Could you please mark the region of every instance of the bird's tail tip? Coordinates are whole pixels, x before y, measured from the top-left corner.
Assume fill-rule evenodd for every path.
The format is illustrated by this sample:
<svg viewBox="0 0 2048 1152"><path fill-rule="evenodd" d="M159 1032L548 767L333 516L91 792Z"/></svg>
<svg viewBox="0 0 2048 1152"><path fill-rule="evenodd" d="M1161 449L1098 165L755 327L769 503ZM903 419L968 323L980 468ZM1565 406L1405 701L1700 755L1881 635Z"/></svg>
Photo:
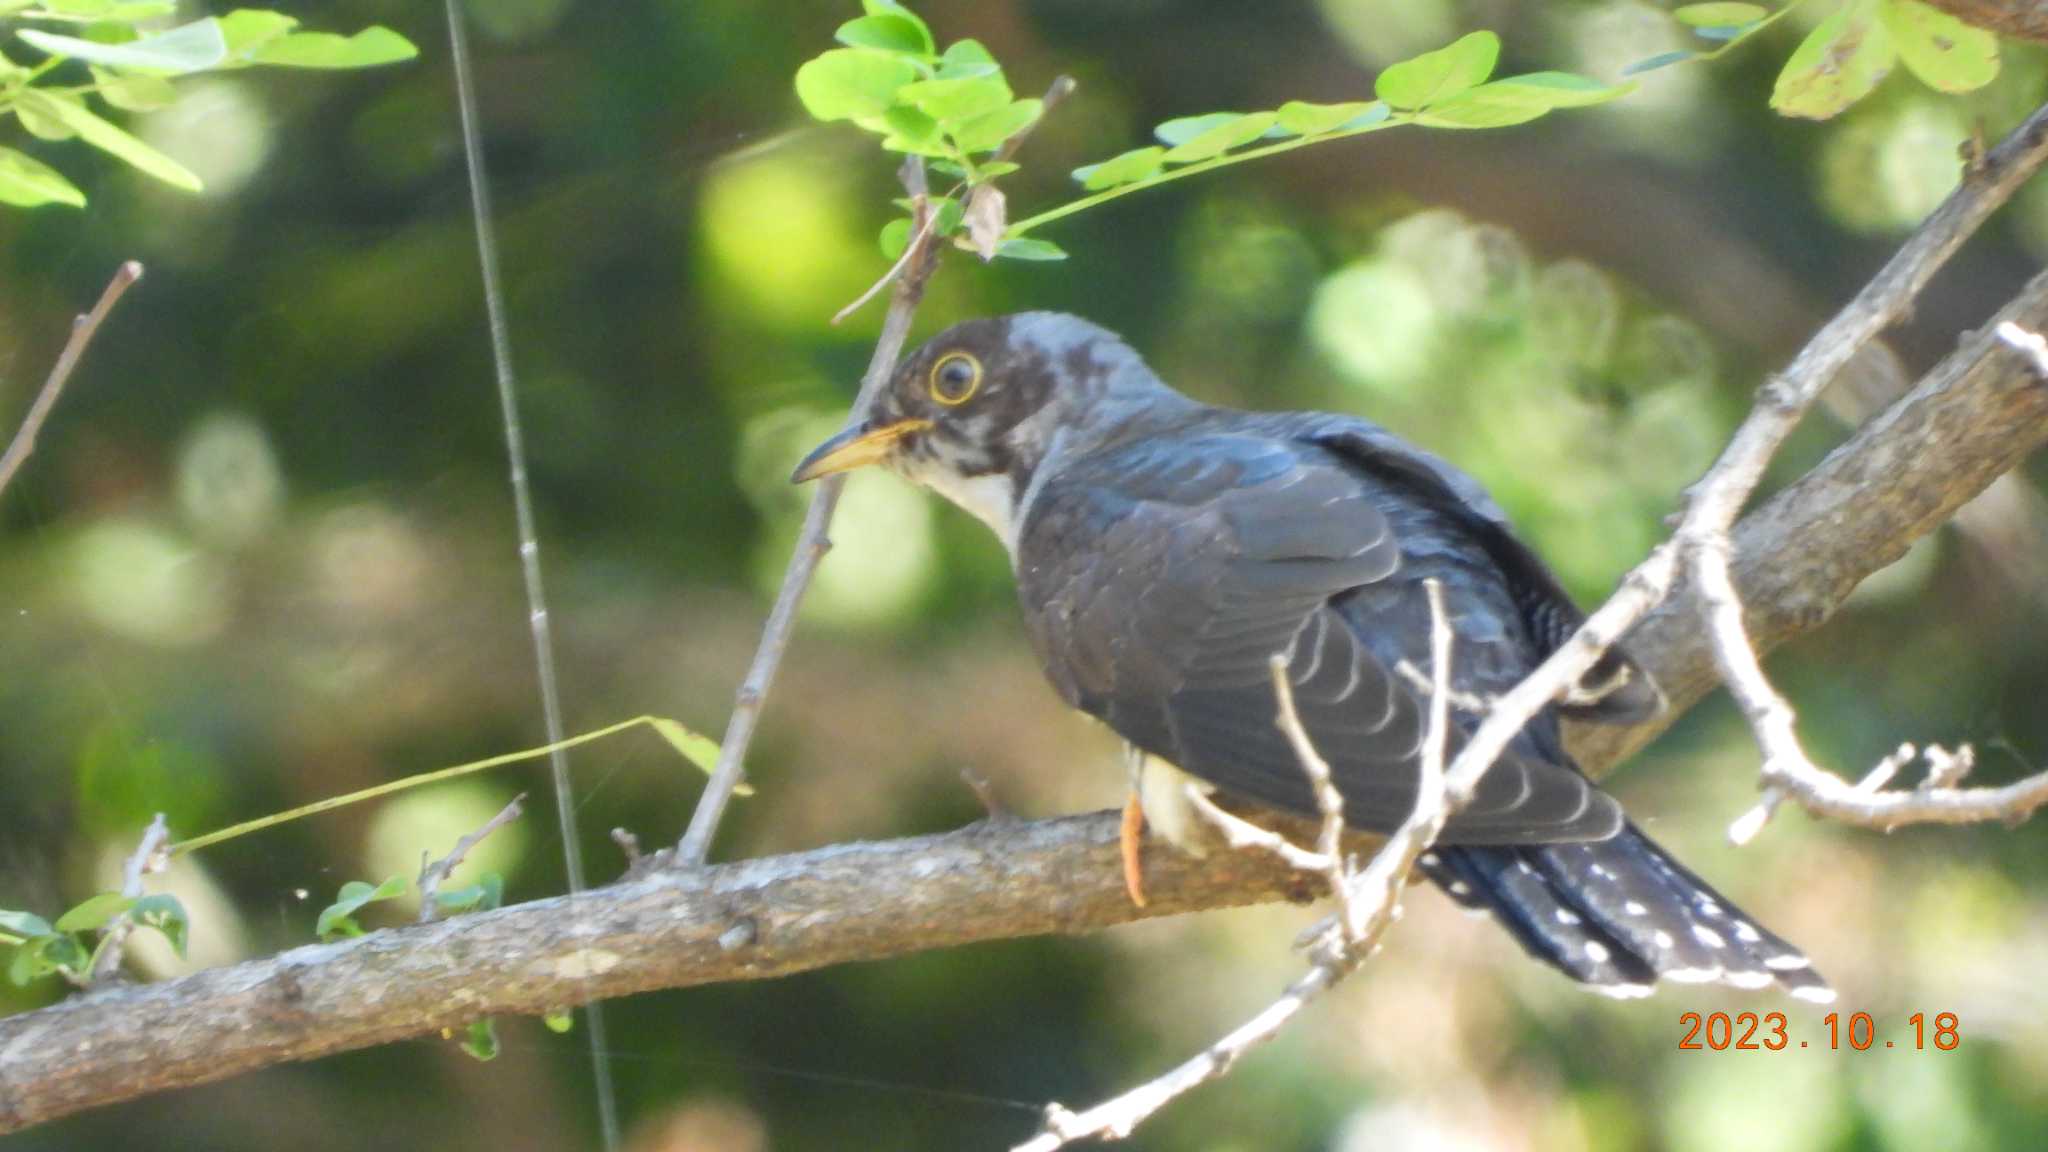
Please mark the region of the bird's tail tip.
<svg viewBox="0 0 2048 1152"><path fill-rule="evenodd" d="M1611 840L1587 844L1441 848L1425 858L1422 869L1459 903L1489 912L1533 956L1598 993L1625 1000L1649 995L1660 981L1760 989L1775 986L1794 998L1817 1004L1833 1003L1836 994L1802 951L1761 927L1629 824Z"/></svg>

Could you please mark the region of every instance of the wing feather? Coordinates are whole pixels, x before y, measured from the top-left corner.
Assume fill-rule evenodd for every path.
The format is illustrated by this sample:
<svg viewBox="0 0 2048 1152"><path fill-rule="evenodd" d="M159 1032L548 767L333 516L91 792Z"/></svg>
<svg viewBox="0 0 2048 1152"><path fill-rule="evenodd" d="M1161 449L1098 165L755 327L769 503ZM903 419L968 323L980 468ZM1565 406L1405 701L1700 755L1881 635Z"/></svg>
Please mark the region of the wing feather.
<svg viewBox="0 0 2048 1152"><path fill-rule="evenodd" d="M1400 495L1363 477L1340 457L1313 445L1265 436L1227 435L1132 444L1067 462L1042 491L1019 536L1019 584L1035 644L1052 680L1074 705L1102 718L1135 745L1231 792L1299 812L1314 812L1313 797L1291 746L1277 726L1269 660L1283 654L1299 715L1345 797L1350 824L1388 831L1412 809L1426 713L1418 693L1396 670L1403 660L1427 666L1429 616L1420 594L1424 574L1440 576L1459 635L1453 682L1467 691L1497 691L1529 663L1513 604L1482 555L1473 572L1433 572L1419 559L1457 550L1416 550L1404 560L1403 537L1433 526L1409 523ZM1450 841L1478 844L1603 839L1621 827L1618 807L1533 738L1518 740L1445 832Z"/></svg>

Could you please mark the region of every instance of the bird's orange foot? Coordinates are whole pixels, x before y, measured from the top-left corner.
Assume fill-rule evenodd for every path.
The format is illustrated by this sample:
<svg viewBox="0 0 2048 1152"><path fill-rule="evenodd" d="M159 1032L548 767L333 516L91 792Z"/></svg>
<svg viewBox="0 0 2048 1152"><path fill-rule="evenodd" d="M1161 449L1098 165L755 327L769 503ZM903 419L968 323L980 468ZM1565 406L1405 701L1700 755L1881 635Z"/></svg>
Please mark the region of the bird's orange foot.
<svg viewBox="0 0 2048 1152"><path fill-rule="evenodd" d="M1142 908L1147 904L1144 892L1141 856L1142 837L1145 825L1145 817L1138 793L1134 790L1129 796L1123 809L1120 833L1120 846L1124 880L1128 895L1135 906Z"/></svg>

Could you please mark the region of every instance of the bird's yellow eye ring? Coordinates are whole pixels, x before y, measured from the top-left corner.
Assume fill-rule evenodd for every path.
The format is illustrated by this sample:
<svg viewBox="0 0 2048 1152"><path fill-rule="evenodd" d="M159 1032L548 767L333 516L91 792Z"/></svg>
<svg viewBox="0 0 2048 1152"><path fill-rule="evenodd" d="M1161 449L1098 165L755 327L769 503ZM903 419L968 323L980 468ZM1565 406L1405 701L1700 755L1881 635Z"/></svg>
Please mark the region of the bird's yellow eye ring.
<svg viewBox="0 0 2048 1152"><path fill-rule="evenodd" d="M983 369L979 360L969 353L956 351L944 355L935 362L929 374L929 392L933 400L945 406L957 406L964 403L977 393L983 378Z"/></svg>

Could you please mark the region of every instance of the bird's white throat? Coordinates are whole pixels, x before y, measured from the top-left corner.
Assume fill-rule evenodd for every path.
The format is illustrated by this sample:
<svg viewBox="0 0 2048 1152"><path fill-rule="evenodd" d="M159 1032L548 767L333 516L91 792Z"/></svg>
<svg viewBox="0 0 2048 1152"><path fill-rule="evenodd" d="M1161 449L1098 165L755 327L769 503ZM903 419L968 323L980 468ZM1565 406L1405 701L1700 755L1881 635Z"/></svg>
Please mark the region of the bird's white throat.
<svg viewBox="0 0 2048 1152"><path fill-rule="evenodd" d="M983 522L1001 539L1014 558L1017 502L1013 484L1008 475L999 472L973 476L964 475L938 462L918 462L904 469L905 478L930 489Z"/></svg>

